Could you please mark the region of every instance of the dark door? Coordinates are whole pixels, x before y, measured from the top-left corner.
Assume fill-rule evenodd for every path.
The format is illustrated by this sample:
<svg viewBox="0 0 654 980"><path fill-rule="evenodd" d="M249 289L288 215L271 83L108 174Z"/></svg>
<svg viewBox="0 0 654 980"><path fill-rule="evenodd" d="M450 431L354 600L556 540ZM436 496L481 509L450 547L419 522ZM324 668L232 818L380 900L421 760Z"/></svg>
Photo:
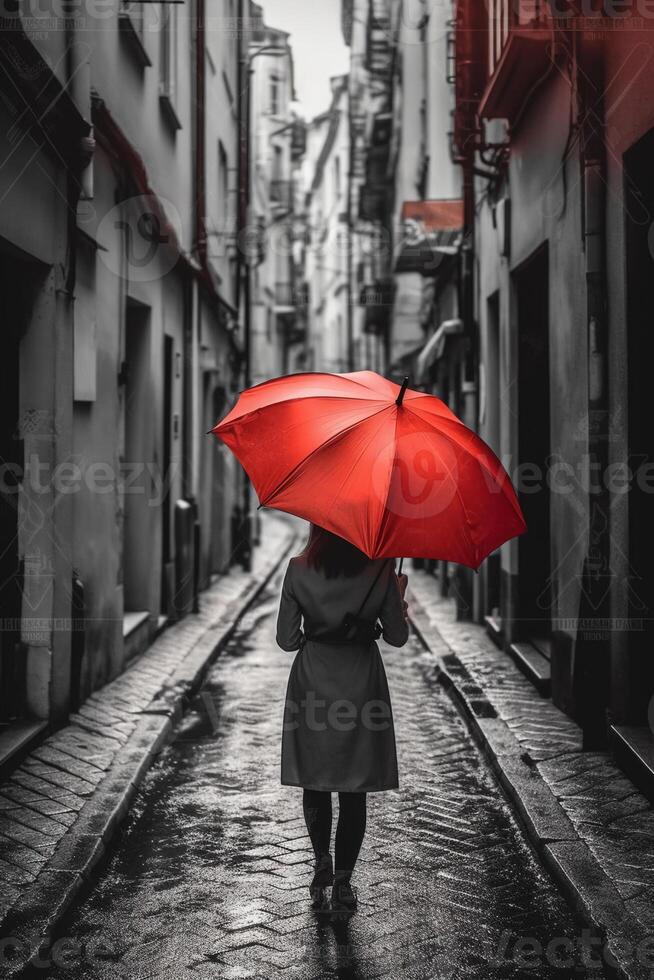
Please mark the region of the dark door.
<svg viewBox="0 0 654 980"><path fill-rule="evenodd" d="M487 334L486 355L484 367L484 420L483 433L485 440L499 457L501 449L500 444L500 396L499 321L500 312L499 299L499 292L495 292L487 299ZM485 614L492 618L495 629L501 629L500 614L500 586L501 566L499 549L489 556L485 564L484 594Z"/></svg>
<svg viewBox="0 0 654 980"><path fill-rule="evenodd" d="M150 533L153 524L150 497L151 479L144 466L152 463L152 387L150 381L149 308L129 300L126 307L125 376L124 496L123 559L124 611L144 611L149 608L150 582L153 575L149 557L153 544Z"/></svg>
<svg viewBox="0 0 654 980"><path fill-rule="evenodd" d="M0 611L5 622L0 632L0 726L19 718L24 714L25 694L25 662L20 640L20 622L22 602L22 590L18 545L18 507L21 472L24 462L23 446L19 423L19 348L24 316L24 301L25 279L21 263L0 255L0 329L2 333L2 352L0 358L0 464L3 473L0 494Z"/></svg>
<svg viewBox="0 0 654 980"><path fill-rule="evenodd" d="M654 565L651 545L654 541L654 499L647 479L642 479L643 467L651 466L654 459L652 368L654 353L654 237L651 230L654 226L654 129L643 137L625 156L625 211L626 233L628 390L628 465L636 477L631 482L628 497L629 531L629 571L626 586L628 597L628 613L633 622L628 631L630 712L632 723L646 723L648 702L654 693Z"/></svg>
<svg viewBox="0 0 654 980"><path fill-rule="evenodd" d="M162 503L162 581L161 612L166 614L168 605L166 567L171 560L170 482L172 425L172 402L174 341L172 337L164 336L163 367L163 404L162 427L162 476L164 489Z"/></svg>
<svg viewBox="0 0 654 980"><path fill-rule="evenodd" d="M549 303L548 252L544 247L515 273L518 341L518 454L522 475L535 474L537 479L526 481L518 494L529 532L519 537L518 629L522 639L530 639L546 653L551 629L550 546L550 495L547 477L550 452ZM534 470L525 471L525 464L531 464Z"/></svg>

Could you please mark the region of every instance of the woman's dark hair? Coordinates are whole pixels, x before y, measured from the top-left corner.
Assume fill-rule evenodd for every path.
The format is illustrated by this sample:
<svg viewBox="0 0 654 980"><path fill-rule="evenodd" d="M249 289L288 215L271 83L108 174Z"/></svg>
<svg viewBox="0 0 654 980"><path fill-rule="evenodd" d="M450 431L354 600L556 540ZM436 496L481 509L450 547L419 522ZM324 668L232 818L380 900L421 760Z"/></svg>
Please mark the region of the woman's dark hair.
<svg viewBox="0 0 654 980"><path fill-rule="evenodd" d="M350 577L356 575L370 560L366 554L346 540L312 523L308 542L304 552L311 567L324 572L327 578L333 578L342 575Z"/></svg>

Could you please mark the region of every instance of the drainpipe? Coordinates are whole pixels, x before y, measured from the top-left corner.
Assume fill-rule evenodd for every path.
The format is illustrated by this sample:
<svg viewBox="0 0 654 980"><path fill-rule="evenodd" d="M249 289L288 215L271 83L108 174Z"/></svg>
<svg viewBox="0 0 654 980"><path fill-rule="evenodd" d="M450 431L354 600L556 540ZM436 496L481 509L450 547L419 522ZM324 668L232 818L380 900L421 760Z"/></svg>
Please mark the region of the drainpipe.
<svg viewBox="0 0 654 980"><path fill-rule="evenodd" d="M463 238L459 253L459 296L460 316L463 323L463 335L460 349L463 359L460 369L459 380L463 421L474 430L477 426L476 389L476 338L474 309L474 154L467 154L463 166L464 221ZM456 594L456 615L458 620L469 620L473 618L473 572L463 565L457 565L455 572Z"/></svg>
<svg viewBox="0 0 654 980"><path fill-rule="evenodd" d="M193 509L193 612L199 612L199 567L200 529L197 490L199 479L199 469L200 435L198 394L196 388L199 381L199 349L201 314L201 297L198 277L193 275L191 287L191 306L185 325L185 393L186 439L185 456L190 459L190 468L187 472L185 497ZM206 202L205 111L206 48L205 35L205 0L196 0L195 59L195 175L195 246L199 263L203 275L207 272Z"/></svg>
<svg viewBox="0 0 654 980"><path fill-rule="evenodd" d="M243 332L243 389L251 386L251 341L252 325L251 272L248 256L250 247L248 223L250 207L251 135L251 91L254 75L250 62L247 40L248 32L245 28L246 10L250 0L239 0L240 37L239 42L239 86L238 109L239 151L238 233L237 237L238 247L239 308L242 312ZM241 503L235 502L232 513L232 561L239 561L245 571L251 571L252 528L251 515L251 494L249 478L243 470L240 493Z"/></svg>
<svg viewBox="0 0 654 980"><path fill-rule="evenodd" d="M353 268L353 217L352 213L353 203L354 159L354 141L352 111L351 101L353 80L351 74L348 78L348 168L347 211L347 315L347 370L352 373L355 369L354 355ZM369 368L368 363L364 367Z"/></svg>
<svg viewBox="0 0 654 980"><path fill-rule="evenodd" d="M204 17L205 5L204 0L196 0L195 63L195 223L195 242L200 264L205 270L207 261L207 248L205 219L206 215L205 133L205 29Z"/></svg>
<svg viewBox="0 0 654 980"><path fill-rule="evenodd" d="M66 164L67 194L66 198L65 265L56 264L54 277L53 356L49 394L52 417L57 420L56 428L49 430L48 440L55 464L71 458L73 425L71 392L74 385L72 347L77 248L77 208L82 190L82 174L90 159L94 142L88 134L68 148ZM55 724L64 721L77 694L77 676L71 676L72 630L51 630L49 635L51 655L41 646L26 645L26 706L36 717L47 718ZM88 61L83 58L71 13L66 8L65 27L66 55L64 63L67 91L81 117L88 122L91 118ZM70 546L48 548L47 543L43 546L53 574L53 588L46 608L51 622L70 620L70 585L72 577L72 556ZM49 516L48 537L51 543L57 539L70 545L74 518L72 497L64 495L57 498ZM24 556L21 556L18 584L24 597L26 593ZM26 611L24 598L20 605L21 615Z"/></svg>
<svg viewBox="0 0 654 980"><path fill-rule="evenodd" d="M196 279L193 273L189 273L184 279L183 306L183 399L182 432L183 449L182 456L182 491L184 499L189 500L192 496L193 491L192 472L192 431L193 377L192 373L193 361L193 337L195 317L195 304L197 285Z"/></svg>
<svg viewBox="0 0 654 980"><path fill-rule="evenodd" d="M91 49L89 45L81 42L74 25L74 18L77 5L71 1L67 6L65 23L67 88L71 98L83 119L90 123L92 117L91 100L91 72L90 63ZM95 149L95 142L91 125L88 134L81 139L77 154L78 167L75 174L78 198L85 201L92 200L94 192L92 159Z"/></svg>
<svg viewBox="0 0 654 980"><path fill-rule="evenodd" d="M462 188L464 209L462 242L459 253L459 295L460 317L463 322L462 352L463 358L460 377L461 399L466 424L475 429L477 421L476 394L476 334L474 312L475 165L476 161L476 73L478 69L477 59L474 5L469 1L461 4L459 15L464 28L457 31L457 60L460 77L457 98L462 100L460 111L465 113L465 144L459 147L460 155L458 160L462 168ZM471 570L458 564L455 573L457 620L467 620L473 617L473 580Z"/></svg>
<svg viewBox="0 0 654 980"><path fill-rule="evenodd" d="M609 413L608 408L606 261L606 159L604 135L604 69L601 44L581 39L577 74L581 97L581 163L583 183L583 229L587 308L588 418L589 490L589 521L587 550L583 565L579 612L582 628L578 628L573 671L573 690L576 714L583 731L584 749L605 747L607 739L607 709L609 702L610 655L609 633L604 629L583 628L584 621L607 618L610 614L610 501L605 479L608 456Z"/></svg>

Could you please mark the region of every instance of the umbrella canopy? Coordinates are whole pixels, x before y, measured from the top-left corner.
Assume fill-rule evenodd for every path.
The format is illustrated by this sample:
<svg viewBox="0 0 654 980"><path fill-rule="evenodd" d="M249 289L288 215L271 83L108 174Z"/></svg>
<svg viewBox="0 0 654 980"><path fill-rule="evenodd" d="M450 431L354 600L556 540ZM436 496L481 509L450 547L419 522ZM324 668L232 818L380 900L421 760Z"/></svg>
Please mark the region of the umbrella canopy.
<svg viewBox="0 0 654 980"><path fill-rule="evenodd" d="M236 455L254 485L261 505L302 517L352 542L371 558L400 556L444 559L476 568L500 544L527 529L509 477L492 450L436 397L400 386L371 371L345 374L301 373L271 380L244 391L229 414L211 430Z"/></svg>

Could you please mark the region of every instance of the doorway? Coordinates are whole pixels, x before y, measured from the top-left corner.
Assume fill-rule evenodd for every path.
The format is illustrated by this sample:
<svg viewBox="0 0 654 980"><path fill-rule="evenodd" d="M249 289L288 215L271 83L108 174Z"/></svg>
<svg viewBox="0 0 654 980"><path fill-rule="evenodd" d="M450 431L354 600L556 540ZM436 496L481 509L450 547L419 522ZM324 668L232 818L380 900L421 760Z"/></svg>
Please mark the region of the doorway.
<svg viewBox="0 0 654 980"><path fill-rule="evenodd" d="M650 130L624 155L627 311L628 466L635 474L642 465L650 465L654 456L654 438L652 432L652 391L651 368L654 351L654 332L651 327L654 305L654 268L651 231L654 221L654 130ZM651 557L651 543L654 538L654 506L647 481L635 479L631 482L628 497L628 549L629 566L627 583L628 617L637 622L642 621L642 629L630 628L627 633L629 672L628 685L630 704L628 710L632 724L646 724L648 703L654 693L654 569Z"/></svg>
<svg viewBox="0 0 654 980"><path fill-rule="evenodd" d="M517 305L518 379L518 458L521 474L535 477L520 481L519 498L528 529L518 540L518 631L521 639L527 639L549 659L551 627L551 587L550 496L548 470L551 449L550 422L549 320L549 264L547 247L543 247L514 273L515 296Z"/></svg>
<svg viewBox="0 0 654 980"><path fill-rule="evenodd" d="M24 455L19 422L20 400L20 339L25 324L26 312L25 293L27 284L23 263L3 254L0 258L0 323L2 327L2 355L0 359L0 463L3 475L0 496L0 525L2 532L0 542L0 608L7 626L0 631L0 731L7 725L22 718L25 712L25 658L21 643L20 621L22 612L22 571L19 557L18 510Z"/></svg>
<svg viewBox="0 0 654 980"><path fill-rule="evenodd" d="M149 333L151 308L128 299L126 311L125 361L123 367L125 391L124 410L124 471L123 579L125 612L148 611L152 573L151 560L153 543L150 538L150 523L152 512L149 493L149 476L145 466L152 463L152 427L153 405L149 365L150 355Z"/></svg>
<svg viewBox="0 0 654 980"><path fill-rule="evenodd" d="M487 298L486 319L486 347L483 365L484 384L483 401L483 437L499 458L500 454L500 381L499 338L500 295L497 291ZM485 564L484 583L484 617L493 637L499 638L502 632L500 592L501 568L500 554L499 549L489 555Z"/></svg>
<svg viewBox="0 0 654 980"><path fill-rule="evenodd" d="M170 494L172 447L173 378L174 348L174 339L166 335L164 339L163 364L163 400L162 423L162 474L163 487L161 528L162 534L162 565L160 610L163 615L169 615L172 599L171 587L174 591L173 569L171 565L172 559L171 532Z"/></svg>

